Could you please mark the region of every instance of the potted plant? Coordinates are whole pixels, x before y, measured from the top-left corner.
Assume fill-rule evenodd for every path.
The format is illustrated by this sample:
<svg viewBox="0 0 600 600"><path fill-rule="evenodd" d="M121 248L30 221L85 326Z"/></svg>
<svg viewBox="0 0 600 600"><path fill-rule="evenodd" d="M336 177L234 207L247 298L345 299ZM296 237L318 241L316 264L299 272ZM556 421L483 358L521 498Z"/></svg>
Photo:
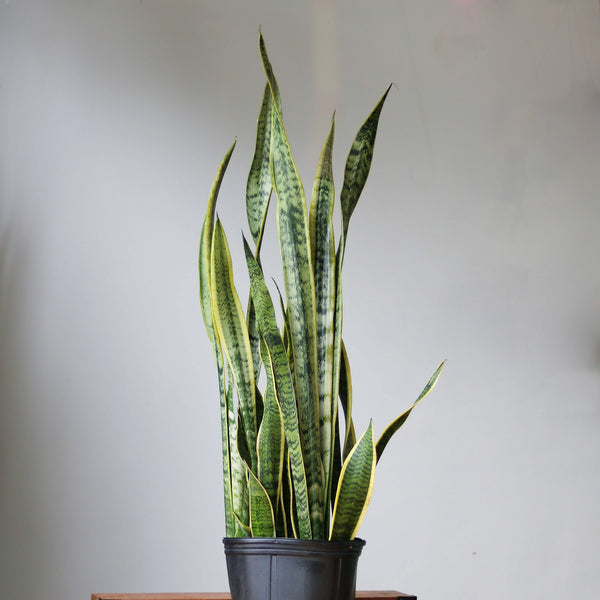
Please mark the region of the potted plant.
<svg viewBox="0 0 600 600"><path fill-rule="evenodd" d="M334 188L332 172L333 120L318 163L308 211L303 187L293 161L283 124L280 94L262 35L258 38L266 82L258 120L255 152L246 186L246 209L252 242L243 241L251 292L245 312L235 287L228 243L215 209L218 193L236 142L228 151L220 165L210 194L201 236L199 262L201 308L217 366L220 397L226 536L224 540L232 598L306 600L354 598L357 559L365 542L355 537L372 494L375 467L392 435L402 426L413 409L434 386L444 365L440 363L416 401L375 438L372 420L361 435L357 437L352 416L352 390L348 358L342 336L342 269L350 219L369 174L378 121L389 87L357 133L347 158L341 194L341 232L336 243L333 224ZM277 226L283 273L283 290L273 295L261 266L260 251L272 192L276 200Z"/></svg>

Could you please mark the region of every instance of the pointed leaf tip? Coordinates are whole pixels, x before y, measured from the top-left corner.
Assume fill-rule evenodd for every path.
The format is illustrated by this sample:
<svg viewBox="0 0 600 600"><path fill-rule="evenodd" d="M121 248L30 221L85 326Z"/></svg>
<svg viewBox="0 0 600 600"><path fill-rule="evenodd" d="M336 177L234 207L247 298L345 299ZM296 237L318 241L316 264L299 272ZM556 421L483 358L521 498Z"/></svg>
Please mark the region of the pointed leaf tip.
<svg viewBox="0 0 600 600"><path fill-rule="evenodd" d="M347 158L342 189L340 197L342 210L343 234L344 246L347 235L350 218L356 206L367 180L371 165L380 114L392 84L390 84L383 95L360 128L356 135Z"/></svg>

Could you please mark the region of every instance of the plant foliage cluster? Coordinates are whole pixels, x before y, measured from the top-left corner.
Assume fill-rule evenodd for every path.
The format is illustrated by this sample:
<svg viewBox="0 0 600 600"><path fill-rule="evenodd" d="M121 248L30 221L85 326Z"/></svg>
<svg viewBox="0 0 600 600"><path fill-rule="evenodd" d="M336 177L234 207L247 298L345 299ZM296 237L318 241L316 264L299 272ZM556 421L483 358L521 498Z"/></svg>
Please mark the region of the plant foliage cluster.
<svg viewBox="0 0 600 600"><path fill-rule="evenodd" d="M246 205L252 244L243 240L251 293L245 313L234 285L231 256L222 224L216 216L217 195L235 145L225 154L212 187L201 236L199 263L201 306L206 327L217 364L222 426L224 492L227 537L294 537L304 539L353 539L362 520L372 492L376 464L392 435L403 425L413 408L434 387L444 363L440 364L415 402L375 439L372 421L357 439L352 414L352 390L349 363L342 337L342 272L349 222L369 174L379 118L389 87L357 133L347 158L340 197L342 224L338 240L333 234L334 186L332 171L333 120L317 166L309 207L290 150L283 122L280 93L261 34L259 44L266 82L258 120L255 152L247 182ZM283 292L273 301L261 265L260 252L267 212L273 191L276 199L277 225L283 272ZM275 303L281 315L278 324ZM259 380L266 382L259 391Z"/></svg>

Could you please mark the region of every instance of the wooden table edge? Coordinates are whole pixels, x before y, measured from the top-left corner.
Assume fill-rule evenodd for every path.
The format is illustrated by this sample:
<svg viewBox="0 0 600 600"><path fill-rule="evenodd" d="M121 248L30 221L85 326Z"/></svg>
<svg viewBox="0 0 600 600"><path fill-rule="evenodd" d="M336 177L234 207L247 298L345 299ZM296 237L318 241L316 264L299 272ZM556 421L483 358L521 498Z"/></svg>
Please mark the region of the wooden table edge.
<svg viewBox="0 0 600 600"><path fill-rule="evenodd" d="M91 600L231 600L230 593L220 592L214 593L109 593L95 593L91 595ZM356 596L356 600L379 600L383 599L394 600L402 599L407 600L416 600L416 596L404 594L393 590L386 590L384 591L357 591Z"/></svg>

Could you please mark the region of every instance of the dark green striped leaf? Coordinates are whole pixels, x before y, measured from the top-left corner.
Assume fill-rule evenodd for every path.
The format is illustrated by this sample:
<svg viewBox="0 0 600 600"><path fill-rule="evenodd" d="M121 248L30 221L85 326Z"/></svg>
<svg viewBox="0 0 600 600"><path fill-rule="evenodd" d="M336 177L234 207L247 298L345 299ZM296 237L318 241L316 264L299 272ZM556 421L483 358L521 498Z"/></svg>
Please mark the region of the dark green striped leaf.
<svg viewBox="0 0 600 600"><path fill-rule="evenodd" d="M287 477L286 479L287 485L284 485L283 492L284 492L283 497L285 501L287 509L287 514L286 527L288 536L302 539L298 532L300 531L298 520L297 507L294 497L294 486L292 476L292 472L289 453L287 455L286 467Z"/></svg>
<svg viewBox="0 0 600 600"><path fill-rule="evenodd" d="M208 204L200 239L199 263L200 301L204 321L208 336L212 346L215 357L217 361L221 355L217 342L212 315L210 270L211 262L211 249L214 225L216 203L221 184L236 143L235 141L227 152L220 165L217 174L210 191Z"/></svg>
<svg viewBox="0 0 600 600"><path fill-rule="evenodd" d="M289 312L290 330L294 360L296 399L299 407L298 411L311 514L311 523L314 539L324 537L323 488L323 467L320 448L318 388L317 383L317 357L315 295L304 190L295 166L279 112L275 110L272 126L271 153L271 170L273 187L277 197L277 219L279 243L283 266L284 284ZM261 56L271 90L274 94L275 81L262 36L260 36Z"/></svg>
<svg viewBox="0 0 600 600"><path fill-rule="evenodd" d="M258 434L258 478L268 495L271 502L272 507L277 507L281 487L282 467L285 437L280 407L276 396L274 379L268 351L263 340L260 345L261 357L265 366L267 381L266 389L264 395L264 409L262 421Z"/></svg>
<svg viewBox="0 0 600 600"><path fill-rule="evenodd" d="M346 162L344 178L341 194L341 201L343 225L343 239L346 240L350 218L355 208L366 182L370 169L380 113L391 86L391 84L359 130L352 145Z"/></svg>
<svg viewBox="0 0 600 600"><path fill-rule="evenodd" d="M309 219L312 256L315 284L317 341L317 354L320 438L324 477L326 483L324 512L325 518L324 530L329 528L329 505L333 446L332 429L334 408L332 395L333 387L335 296L335 245L333 223L334 200L335 196L332 166L332 153L334 133L334 120L332 119L331 128L321 154L313 187Z"/></svg>
<svg viewBox="0 0 600 600"><path fill-rule="evenodd" d="M248 470L248 476L250 500L249 502L250 510L250 523L251 533L253 537L275 537L275 519L273 509L267 493L261 483L251 470Z"/></svg>
<svg viewBox="0 0 600 600"><path fill-rule="evenodd" d="M361 437L345 461L343 465L336 497L330 540L350 540L354 538L363 518L371 496L373 487L376 462L375 457L375 447L373 435L373 425L371 421L366 431Z"/></svg>
<svg viewBox="0 0 600 600"><path fill-rule="evenodd" d="M233 513L231 472L229 448L230 444L228 422L228 413L233 401L232 393L227 392L223 355L217 340L212 315L210 285L210 258L216 203L221 184L235 146L235 141L221 162L214 182L210 191L207 209L200 238L199 263L200 302L205 325L217 366L220 404L222 447L223 482L226 534L229 538L235 536L236 528Z"/></svg>
<svg viewBox="0 0 600 600"><path fill-rule="evenodd" d="M237 427L237 437L236 435L237 448L239 455L244 463L249 466L252 460L248 443L247 435L245 426L244 421L243 414L238 410Z"/></svg>
<svg viewBox="0 0 600 600"><path fill-rule="evenodd" d="M342 338L343 312L342 277L342 266L343 256L342 252L343 234L341 238L336 256L335 271L335 292L334 327L333 356L332 393L332 422L337 424L339 430L338 404L337 400L340 396L342 349L343 345ZM334 501L334 495L337 490L338 483L341 466L338 462L332 462L330 474L331 478L328 492L330 497L330 501ZM337 460L332 453L332 461ZM334 450L339 452L339 447Z"/></svg>
<svg viewBox="0 0 600 600"><path fill-rule="evenodd" d="M244 245L254 305L256 310L258 330L266 345L276 393L282 413L291 468L291 474L299 524L299 536L304 539L312 539L312 534L307 482L299 432L298 412L292 379L286 354L276 321L273 303L265 283L263 274L245 239Z"/></svg>
<svg viewBox="0 0 600 600"><path fill-rule="evenodd" d="M243 435L238 428L239 419L232 408L228 414L228 425L230 444L229 448L231 469L231 500L234 525L234 537L244 537L250 533L249 500L247 472L247 467L240 455L238 449L238 434ZM230 398L233 394L233 383L229 387Z"/></svg>
<svg viewBox="0 0 600 600"><path fill-rule="evenodd" d="M256 444L257 423L254 370L247 327L239 298L234 286L231 259L227 242L221 223L217 218L214 230L211 254L211 302L217 334L230 366L238 393L241 415L242 413L247 439L247 445L251 458L250 467L255 470L257 465Z"/></svg>
<svg viewBox="0 0 600 600"><path fill-rule="evenodd" d="M256 145L246 187L246 206L248 223L251 233L258 250L261 241L272 188L270 172L270 152L272 109L272 95L268 84L266 84L257 124Z"/></svg>
<svg viewBox="0 0 600 600"><path fill-rule="evenodd" d="M260 375L261 363L259 351L259 343L260 341L256 326L256 320L254 307L252 301L251 295L250 294L248 302L246 321L250 343L251 352L253 361L255 381L258 381ZM260 418L258 420L260 423Z"/></svg>

